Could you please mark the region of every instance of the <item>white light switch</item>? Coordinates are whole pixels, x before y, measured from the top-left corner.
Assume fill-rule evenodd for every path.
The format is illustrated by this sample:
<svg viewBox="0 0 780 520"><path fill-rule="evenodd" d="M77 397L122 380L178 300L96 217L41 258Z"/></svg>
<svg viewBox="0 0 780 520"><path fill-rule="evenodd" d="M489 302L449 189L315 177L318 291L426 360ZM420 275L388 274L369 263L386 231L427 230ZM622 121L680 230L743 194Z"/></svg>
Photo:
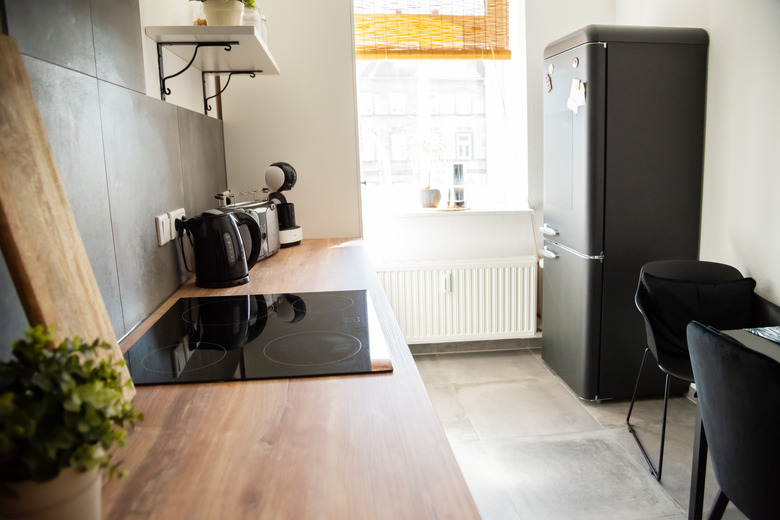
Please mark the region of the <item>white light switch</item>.
<svg viewBox="0 0 780 520"><path fill-rule="evenodd" d="M169 219L170 233L170 240L174 240L177 236L177 232L175 228L175 219L183 219L185 216L185 208L180 208L167 213Z"/></svg>
<svg viewBox="0 0 780 520"><path fill-rule="evenodd" d="M161 246L165 244L171 240L170 227L170 220L168 214L164 214L155 217L155 221L156 229L157 233L158 245Z"/></svg>

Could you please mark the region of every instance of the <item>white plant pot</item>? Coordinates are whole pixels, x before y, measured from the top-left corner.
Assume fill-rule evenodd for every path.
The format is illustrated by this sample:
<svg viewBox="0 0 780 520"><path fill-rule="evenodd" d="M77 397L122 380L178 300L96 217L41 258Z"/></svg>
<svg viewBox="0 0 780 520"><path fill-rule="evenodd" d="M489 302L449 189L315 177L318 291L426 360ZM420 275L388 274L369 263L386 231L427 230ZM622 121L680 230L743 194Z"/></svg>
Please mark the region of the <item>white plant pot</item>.
<svg viewBox="0 0 780 520"><path fill-rule="evenodd" d="M9 486L18 494L18 498L0 495L0 518L11 518L23 520L68 519L101 520L101 496L102 486L100 468L95 468L85 473L80 473L68 468L61 471L57 477L49 481L39 483L35 482L21 482Z"/></svg>
<svg viewBox="0 0 780 520"><path fill-rule="evenodd" d="M420 199L422 207L427 208L437 208L441 200L441 194L440 190L436 189L427 188L420 190Z"/></svg>
<svg viewBox="0 0 780 520"><path fill-rule="evenodd" d="M243 12L244 12L244 4L238 0L206 0L202 2L204 11L208 25L219 26L240 25Z"/></svg>

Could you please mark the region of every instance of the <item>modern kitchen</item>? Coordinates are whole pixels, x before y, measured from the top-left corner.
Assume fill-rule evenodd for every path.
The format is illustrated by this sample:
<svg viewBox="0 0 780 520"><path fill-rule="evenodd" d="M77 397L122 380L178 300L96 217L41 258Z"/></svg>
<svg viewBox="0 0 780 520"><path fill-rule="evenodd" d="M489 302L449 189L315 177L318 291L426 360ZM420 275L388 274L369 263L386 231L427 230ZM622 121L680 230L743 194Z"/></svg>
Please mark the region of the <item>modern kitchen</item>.
<svg viewBox="0 0 780 520"><path fill-rule="evenodd" d="M724 1L600 0L593 2L508 0L514 96L507 101L508 189L454 212L375 204L360 168L367 155L361 141L354 1L255 2L263 28L193 27L201 2L184 0L70 0L66 2L3 0L3 25L19 49L67 199L102 302L101 309L136 382L134 404L144 415L116 455L129 475L102 485L102 518L581 518L689 518L688 497L696 404L684 396L683 419L670 418L669 479L685 489L667 488L650 475L619 414L626 411L644 346L617 370L629 392L584 391L566 374L568 366L543 351L547 313L542 312L550 241L548 221L556 215L545 192L545 95L571 92L564 62L545 62L555 41L588 27L633 27L696 28L695 37L707 44L701 96L700 175L696 200L693 258L727 264L755 281L755 294L770 306L780 303L778 245L771 238L780 213L775 200L780 127L774 103L780 72L766 61L780 49L780 4L775 0ZM568 400L557 417L573 421L569 406L583 407L614 437L619 427L626 462L664 506L626 513L589 501L548 508L504 490L508 476L493 488L488 473L501 465L494 446L510 442L496 417L519 409L527 379L513 380L516 365L530 369L531 378L559 388ZM234 222L225 241L251 243L236 283L213 283L199 256L199 223ZM6 256L0 269L0 361L10 358L10 346L31 324L19 294L19 283ZM227 314L252 316L231 332L233 340L271 336L258 350L286 372L271 373L248 357L248 348L180 348L183 340L215 344L208 320ZM481 305L495 294L486 289L462 292L462 309L420 320L417 294L433 284L432 301L452 298L473 270L483 270L497 286L517 285L521 290L495 292L497 305ZM683 227L669 200L634 204L650 224L627 218L621 236L653 228L648 242L663 240ZM281 341L286 330L299 338L317 332L340 359L335 361L293 360ZM462 406L478 415L492 408L498 433L486 434L477 426L464 435ZM653 410L640 424L659 431L663 386L652 398L636 402ZM246 201L262 219L235 217L229 206ZM625 132L642 145L642 121L633 122L629 105ZM640 272L631 275L627 313L642 323L633 298ZM488 366L485 381L502 383L479 389L473 367ZM514 483L535 480L519 466L511 470ZM705 514L718 487L710 470ZM558 483L537 478L547 486L538 496L556 496ZM465 376L466 382L447 380L446 365ZM653 458L658 441L642 436ZM340 324L324 339L332 313ZM248 53L255 61L249 70L238 64ZM724 518L746 518L731 505ZM552 303L565 305L567 296L550 294ZM192 38L193 28L214 32Z"/></svg>

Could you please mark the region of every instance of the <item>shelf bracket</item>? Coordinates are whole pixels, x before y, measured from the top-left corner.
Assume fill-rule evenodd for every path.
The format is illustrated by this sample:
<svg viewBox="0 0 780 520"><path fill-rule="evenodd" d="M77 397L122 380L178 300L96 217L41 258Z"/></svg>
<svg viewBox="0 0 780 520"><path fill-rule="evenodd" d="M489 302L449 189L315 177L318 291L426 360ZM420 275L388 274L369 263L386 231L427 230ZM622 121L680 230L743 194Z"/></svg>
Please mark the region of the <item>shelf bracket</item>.
<svg viewBox="0 0 780 520"><path fill-rule="evenodd" d="M170 95L171 91L166 85L167 80L171 79L180 75L190 68L194 62L198 52L201 47L224 47L225 52L230 52L233 45L239 45L238 41L228 41L224 42L157 42L158 68L159 72L160 90L161 100L165 101L167 95ZM163 54L162 50L164 46L173 46L176 45L186 45L195 47L192 57L185 67L177 73L167 76L164 75L164 71Z"/></svg>
<svg viewBox="0 0 780 520"><path fill-rule="evenodd" d="M251 71L202 71L202 79L204 103L204 114L206 114L213 109L207 101L221 95L227 88L233 75L247 75L251 78L255 78L257 74L262 74L263 70L253 70ZM208 74L217 75L229 74L227 80L222 88L217 93L207 97L206 82L206 77Z"/></svg>

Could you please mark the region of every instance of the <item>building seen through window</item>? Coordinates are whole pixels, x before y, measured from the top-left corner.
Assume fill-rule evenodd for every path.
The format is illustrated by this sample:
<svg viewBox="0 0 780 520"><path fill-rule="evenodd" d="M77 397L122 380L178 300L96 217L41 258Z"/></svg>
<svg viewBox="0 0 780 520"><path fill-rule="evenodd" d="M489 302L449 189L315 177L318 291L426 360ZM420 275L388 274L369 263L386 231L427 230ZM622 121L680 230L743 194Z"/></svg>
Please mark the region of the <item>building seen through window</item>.
<svg viewBox="0 0 780 520"><path fill-rule="evenodd" d="M482 61L476 60L385 60L363 60L357 62L358 76L358 102L362 180L368 185L393 185L406 184L427 187L429 172L431 184L442 187L451 182L452 163L461 163L471 183L484 183L486 175L486 130L485 67Z"/></svg>
<svg viewBox="0 0 780 520"><path fill-rule="evenodd" d="M511 203L510 197L525 201L526 191L519 176L525 177L523 136L525 132L524 65L509 49L509 5L514 0L354 0L354 5L360 165L364 208L414 206L418 190L428 187L440 189L445 197L453 183L454 164L462 165L467 201L485 203Z"/></svg>

